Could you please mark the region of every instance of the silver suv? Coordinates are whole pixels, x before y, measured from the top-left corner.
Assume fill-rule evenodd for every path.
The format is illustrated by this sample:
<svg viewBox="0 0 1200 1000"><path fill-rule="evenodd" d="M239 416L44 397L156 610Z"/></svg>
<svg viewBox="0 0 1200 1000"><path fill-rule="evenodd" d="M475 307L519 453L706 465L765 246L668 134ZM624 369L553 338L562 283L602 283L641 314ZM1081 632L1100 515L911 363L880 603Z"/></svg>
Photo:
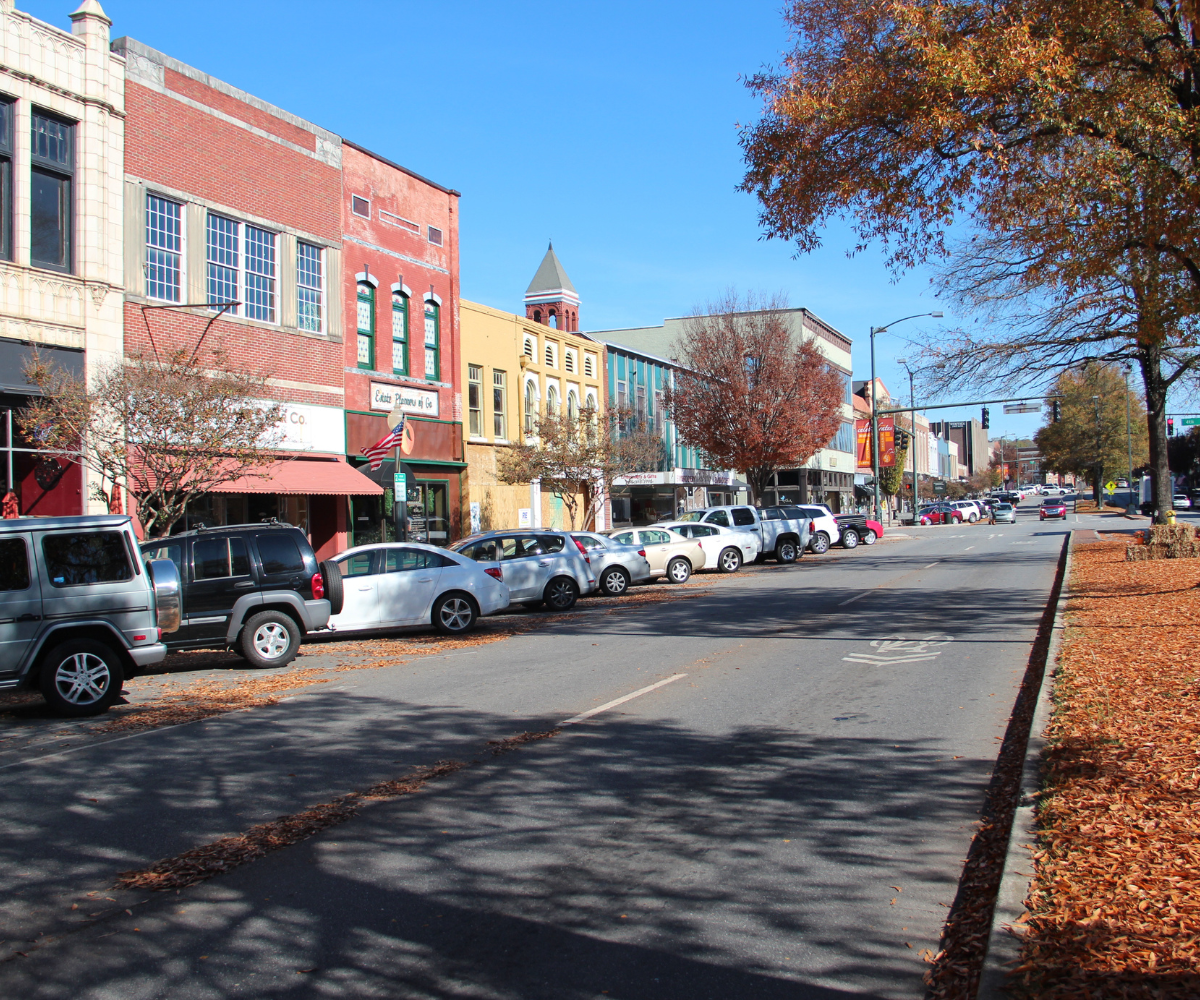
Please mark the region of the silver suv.
<svg viewBox="0 0 1200 1000"><path fill-rule="evenodd" d="M597 584L586 549L568 533L536 529L512 531L494 531L468 537L453 544L450 549L486 565L485 571L501 580L509 588L512 601L521 603L530 608L538 608L544 604L552 611L565 611L573 607L580 595L594 592Z"/></svg>
<svg viewBox="0 0 1200 1000"><path fill-rule="evenodd" d="M166 657L162 634L180 627L179 575L170 561L143 562L128 515L0 519L0 689L37 686L56 713L78 717L103 713L117 700L124 680Z"/></svg>

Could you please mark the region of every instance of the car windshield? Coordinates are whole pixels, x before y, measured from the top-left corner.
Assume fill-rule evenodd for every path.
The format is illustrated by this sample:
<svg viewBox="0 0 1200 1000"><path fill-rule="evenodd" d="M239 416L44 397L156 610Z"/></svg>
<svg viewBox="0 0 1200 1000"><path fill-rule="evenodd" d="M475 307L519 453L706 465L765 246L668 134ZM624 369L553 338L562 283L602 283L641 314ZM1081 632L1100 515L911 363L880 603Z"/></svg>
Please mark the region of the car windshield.
<svg viewBox="0 0 1200 1000"><path fill-rule="evenodd" d="M1001 504L996 504L996 512L1008 512L1013 510L1012 505L1005 503Z"/></svg>
<svg viewBox="0 0 1200 1000"><path fill-rule="evenodd" d="M1061 506L1061 501L1057 500L1045 500L1043 506Z"/></svg>
<svg viewBox="0 0 1200 1000"><path fill-rule="evenodd" d="M682 514L676 520L686 522L694 522L699 521L703 518L705 511L693 511Z"/></svg>

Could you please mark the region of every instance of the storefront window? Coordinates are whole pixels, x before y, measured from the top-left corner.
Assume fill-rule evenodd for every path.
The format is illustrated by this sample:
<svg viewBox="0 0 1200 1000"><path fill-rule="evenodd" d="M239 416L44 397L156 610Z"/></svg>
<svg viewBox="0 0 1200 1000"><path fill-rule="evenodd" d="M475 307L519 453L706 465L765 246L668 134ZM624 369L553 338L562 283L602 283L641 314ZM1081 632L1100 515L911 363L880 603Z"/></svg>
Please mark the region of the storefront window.
<svg viewBox="0 0 1200 1000"><path fill-rule="evenodd" d="M448 487L445 482L418 482L409 484L407 491L408 540L438 545L447 545L450 539L448 512Z"/></svg>

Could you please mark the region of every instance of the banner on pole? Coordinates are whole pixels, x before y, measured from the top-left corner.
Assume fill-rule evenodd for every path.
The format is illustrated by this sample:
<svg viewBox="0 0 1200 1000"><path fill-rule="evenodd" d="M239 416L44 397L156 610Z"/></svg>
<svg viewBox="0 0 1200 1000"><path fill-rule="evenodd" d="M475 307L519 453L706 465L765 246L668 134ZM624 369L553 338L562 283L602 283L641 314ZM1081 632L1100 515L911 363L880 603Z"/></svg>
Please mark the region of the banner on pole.
<svg viewBox="0 0 1200 1000"><path fill-rule="evenodd" d="M859 419L855 421L857 445L856 449L857 457L857 465L860 469L872 466L871 453L871 442L870 419Z"/></svg>
<svg viewBox="0 0 1200 1000"><path fill-rule="evenodd" d="M878 419L878 431L880 458L879 463L880 467L893 467L895 463L895 418L890 416Z"/></svg>

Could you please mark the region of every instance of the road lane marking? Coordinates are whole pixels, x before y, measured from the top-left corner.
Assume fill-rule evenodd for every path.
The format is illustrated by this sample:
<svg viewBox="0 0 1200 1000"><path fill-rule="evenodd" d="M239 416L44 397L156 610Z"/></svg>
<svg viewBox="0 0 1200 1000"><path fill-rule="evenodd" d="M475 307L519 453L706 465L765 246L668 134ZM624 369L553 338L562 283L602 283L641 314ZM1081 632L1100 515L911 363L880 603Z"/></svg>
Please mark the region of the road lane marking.
<svg viewBox="0 0 1200 1000"><path fill-rule="evenodd" d="M858 600L873 592L870 590L866 590L842 602L840 602L838 606L843 606Z"/></svg>
<svg viewBox="0 0 1200 1000"><path fill-rule="evenodd" d="M974 545L966 547L967 548L962 551L969 551L976 547Z"/></svg>
<svg viewBox="0 0 1200 1000"><path fill-rule="evenodd" d="M931 660L941 655L942 649L934 649L930 647L941 647L953 641L953 637L944 633L934 633L919 639L911 639L898 635L872 641L870 645L879 651L875 653L855 653L842 657L843 661L869 664L878 666Z"/></svg>
<svg viewBox="0 0 1200 1000"><path fill-rule="evenodd" d="M931 563L922 568L927 569L937 566L940 561L940 560Z"/></svg>
<svg viewBox="0 0 1200 1000"><path fill-rule="evenodd" d="M620 705L673 682L688 676L686 673L677 673L667 678L634 691L621 697L562 721L557 725L561 727L576 724L598 714Z"/></svg>

